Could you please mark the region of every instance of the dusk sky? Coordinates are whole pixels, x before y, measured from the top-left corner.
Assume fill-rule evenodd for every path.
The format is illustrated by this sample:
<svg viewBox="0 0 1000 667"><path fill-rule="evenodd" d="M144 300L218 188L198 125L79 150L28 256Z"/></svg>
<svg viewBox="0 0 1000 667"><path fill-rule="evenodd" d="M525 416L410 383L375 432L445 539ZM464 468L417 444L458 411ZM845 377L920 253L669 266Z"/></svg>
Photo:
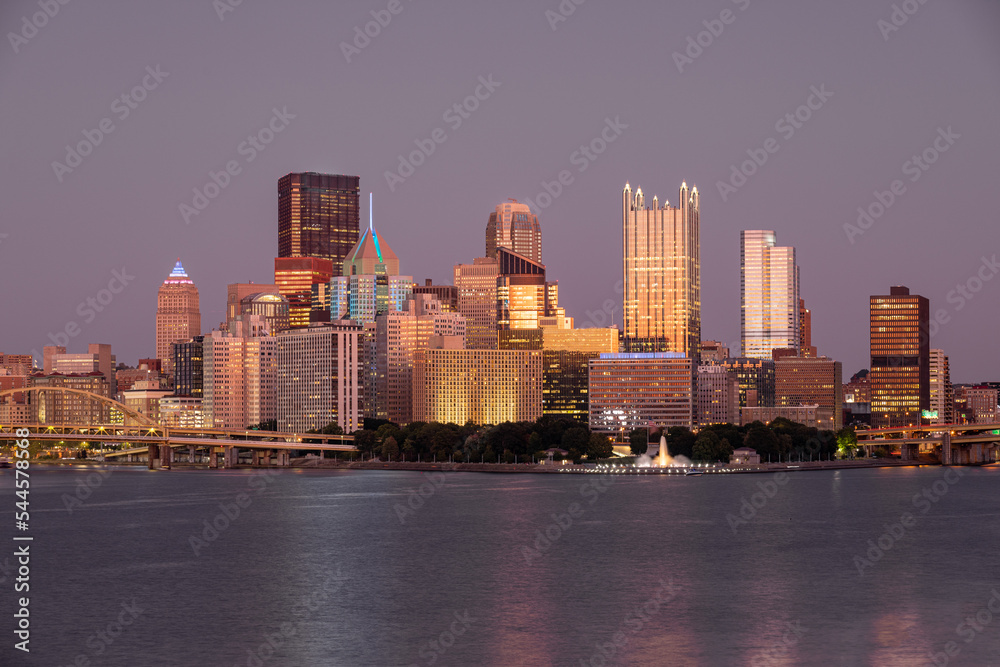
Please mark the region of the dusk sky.
<svg viewBox="0 0 1000 667"><path fill-rule="evenodd" d="M1000 359L993 341L1000 325L1000 227L995 216L1000 136L1000 4L993 0L895 2L887 0L658 2L587 0L558 23L559 2L402 1L400 13L388 14L389 0L350 3L245 1L219 16L224 0L175 3L142 1L68 2L37 31L23 25L40 8L36 1L8 0L1 6L0 89L3 215L0 221L0 352L36 354L72 321L81 329L67 347L81 353L89 342L111 343L119 361L130 364L155 354L156 291L179 256L200 291L203 333L220 325L228 282L272 282L277 243L277 179L293 170L360 175L364 222L373 191L376 228L400 258L402 274L451 283L453 265L484 255L484 232L490 211L508 198L534 199L566 169L573 180L539 215L547 274L560 282L561 303L580 326L600 325L603 302L615 301L614 322L621 324L621 193L626 181L675 204L682 179L701 191L702 336L738 347L740 332L739 231L774 228L779 244L797 247L802 294L813 313L813 344L843 364L845 379L868 364L868 298L900 283L927 297L943 322L930 342L951 356L953 382L1000 380ZM440 128L446 138L414 173L390 188L385 175ZM226 187L187 223L181 211L230 160L239 168ZM720 193L719 184L766 144L777 149L735 192ZM884 214L859 235L845 230L898 180L901 184ZM85 301L106 288L116 270L135 277L90 321ZM375 11L392 20L362 48L343 53ZM69 172L58 167L87 132L101 142ZM615 141L592 160L573 154L599 137L611 119ZM260 152L240 145L269 125L281 129ZM482 99L466 119L446 111L478 90ZM815 106L797 128L781 119L810 102ZM147 82L133 108L115 100ZM926 151L937 159L924 170L908 161ZM956 288L970 282L981 290L963 298ZM705 22L721 33L709 41Z"/></svg>

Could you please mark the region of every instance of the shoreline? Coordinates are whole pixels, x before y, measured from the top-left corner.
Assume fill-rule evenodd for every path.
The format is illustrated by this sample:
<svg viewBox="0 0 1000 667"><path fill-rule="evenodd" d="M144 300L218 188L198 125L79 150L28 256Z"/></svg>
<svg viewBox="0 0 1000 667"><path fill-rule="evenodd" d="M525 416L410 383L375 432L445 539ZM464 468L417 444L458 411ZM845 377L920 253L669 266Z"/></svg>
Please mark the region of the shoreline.
<svg viewBox="0 0 1000 667"><path fill-rule="evenodd" d="M500 474L605 474L628 475L665 475L682 476L692 466L678 466L670 468L634 468L626 466L618 468L596 467L592 465L573 465L513 464L351 461L325 460L321 463L316 459L294 459L289 466L261 466L239 465L229 470L257 470L261 469L280 470L367 471L450 472L470 472ZM704 475L721 474L747 474L807 472L830 470L893 468L937 466L942 464L930 460L906 461L877 459L879 460L828 461L793 463L776 463L753 465L722 465L696 469ZM146 463L110 462L86 459L62 459L58 460L32 461L32 465L89 467L96 466L146 468ZM174 463L169 470L214 470L206 464ZM986 463L968 467L994 466L998 463Z"/></svg>

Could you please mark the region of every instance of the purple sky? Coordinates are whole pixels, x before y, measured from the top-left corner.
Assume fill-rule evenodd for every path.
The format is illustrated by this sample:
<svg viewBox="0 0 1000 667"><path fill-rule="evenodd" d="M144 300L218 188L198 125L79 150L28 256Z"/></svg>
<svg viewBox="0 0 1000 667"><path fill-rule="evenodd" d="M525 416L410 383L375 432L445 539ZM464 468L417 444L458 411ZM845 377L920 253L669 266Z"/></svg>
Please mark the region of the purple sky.
<svg viewBox="0 0 1000 667"><path fill-rule="evenodd" d="M212 2L70 2L34 34L21 20L41 10L35 1L9 0L0 7L0 99L3 215L0 224L0 352L37 351L70 322L80 326L69 351L83 351L88 342L110 342L121 362L153 355L156 290L179 256L201 292L203 331L222 320L227 282L271 282L276 243L276 181L291 170L360 174L366 220L368 191L374 191L377 227L400 257L403 274L450 282L452 265L482 255L489 211L507 198L533 198L565 169L574 179L540 216L549 275L560 281L563 304L581 326L602 321L588 315L613 298L620 323L621 189L627 181L674 203L683 178L702 192L703 337L732 342L739 340L739 230L775 228L779 244L797 246L804 296L813 312L814 345L844 363L845 378L868 364L868 296L905 283L947 318L931 341L950 355L955 382L1000 380L1000 359L993 343L1000 324L1000 278L986 282L970 300L950 292L982 272L982 258L1000 254L995 202L1000 151L1000 5L993 0L909 1L918 10L885 38L877 22L892 20L889 0L659 2L585 2L553 30L545 10L558 11L559 2L402 1L400 13L348 63L340 45L390 2L244 2L220 18ZM178 208L232 159L241 171L188 225ZM447 140L392 192L384 175L439 127ZM724 202L716 184L771 137L778 150ZM844 228L898 178L905 190L880 218L851 244ZM60 182L52 166L106 118L115 128ZM240 144L269 124L275 107L295 116L251 162ZM916 181L904 163L933 145L940 127L959 136ZM599 137L608 117L628 126L582 173L578 148ZM500 85L457 127L443 115L491 76ZM121 268L135 278L94 317L77 305L98 294ZM808 101L812 86L834 93L792 134L776 122ZM723 32L680 72L673 56L706 29L704 20ZM148 66L167 74L125 118L120 97L142 83ZM8 33L23 30L30 38L14 46Z"/></svg>

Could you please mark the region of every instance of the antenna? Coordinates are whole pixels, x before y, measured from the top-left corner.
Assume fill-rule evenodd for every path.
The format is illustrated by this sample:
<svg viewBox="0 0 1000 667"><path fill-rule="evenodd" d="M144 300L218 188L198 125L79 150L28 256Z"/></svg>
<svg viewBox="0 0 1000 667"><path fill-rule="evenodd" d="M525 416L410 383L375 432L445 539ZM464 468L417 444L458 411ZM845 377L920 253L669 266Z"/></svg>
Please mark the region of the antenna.
<svg viewBox="0 0 1000 667"><path fill-rule="evenodd" d="M369 215L370 213L369 227L370 231L373 227L373 213L372 209L373 203L373 193L370 192L370 196Z"/></svg>

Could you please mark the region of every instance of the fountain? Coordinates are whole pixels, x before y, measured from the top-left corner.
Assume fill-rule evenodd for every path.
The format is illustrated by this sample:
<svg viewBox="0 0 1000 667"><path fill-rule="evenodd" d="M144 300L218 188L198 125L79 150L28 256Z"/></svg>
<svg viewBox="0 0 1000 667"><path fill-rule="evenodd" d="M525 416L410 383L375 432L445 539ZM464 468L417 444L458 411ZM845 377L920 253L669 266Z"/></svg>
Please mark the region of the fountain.
<svg viewBox="0 0 1000 667"><path fill-rule="evenodd" d="M657 459L657 466L662 468L672 466L673 464L673 459L668 453L665 436L661 435L659 446L659 451Z"/></svg>

